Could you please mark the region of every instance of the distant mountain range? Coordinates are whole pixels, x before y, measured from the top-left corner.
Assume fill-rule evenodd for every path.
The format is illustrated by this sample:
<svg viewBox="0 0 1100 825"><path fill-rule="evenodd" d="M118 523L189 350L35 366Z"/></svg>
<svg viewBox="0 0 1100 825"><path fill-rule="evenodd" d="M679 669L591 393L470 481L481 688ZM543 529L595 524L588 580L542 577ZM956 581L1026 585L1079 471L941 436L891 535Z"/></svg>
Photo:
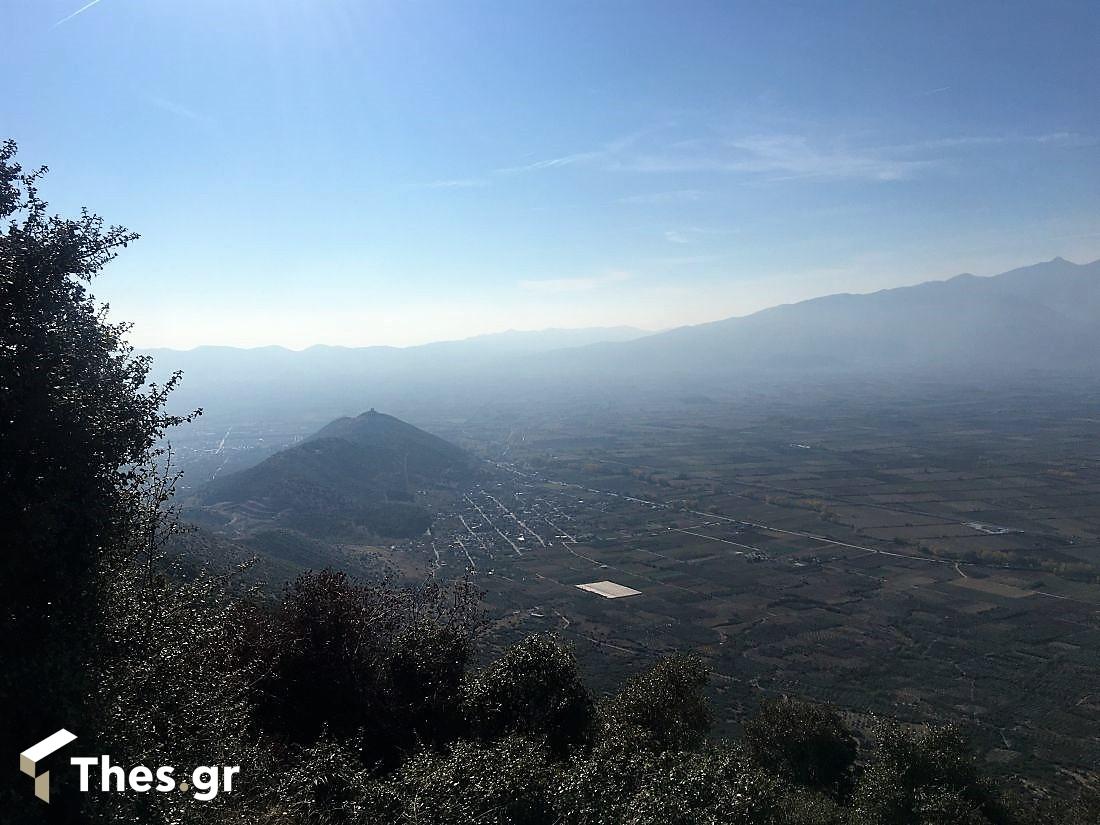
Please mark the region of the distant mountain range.
<svg viewBox="0 0 1100 825"><path fill-rule="evenodd" d="M338 414L346 414L372 406L421 408L421 399L430 398L435 406L443 406L455 392L467 396L481 392L471 384L485 377L508 378L510 370L536 364L538 358L552 352L583 347L594 343L625 342L651 334L642 329L619 327L512 331L402 348L382 346L352 348L320 345L297 351L275 346L252 348L204 346L189 350L151 349L140 352L153 358L152 378L163 383L175 370L182 370L186 379L171 399L174 410L206 409L207 417L237 421L257 418L257 412L279 409L284 420L303 421L314 427ZM401 403L411 397L413 404Z"/></svg>
<svg viewBox="0 0 1100 825"><path fill-rule="evenodd" d="M837 294L764 310L751 315L675 329L628 343L588 347L585 361L595 369L644 363L647 369L709 370L837 370L870 373L883 370L954 371L984 369L1000 371L1026 369L1061 371L1100 367L1100 260L1083 266L1060 258L986 278L965 274L946 280L864 294Z"/></svg>
<svg viewBox="0 0 1100 825"><path fill-rule="evenodd" d="M320 422L336 414L379 404L398 410L468 410L518 398L533 401L629 389L638 392L712 392L725 378L783 380L837 376L990 376L1047 372L1100 377L1100 260L1083 266L1058 258L991 277L960 276L947 280L865 294L838 294L768 309L754 314L652 334L629 328L517 332L401 349L382 347L355 349L316 347L296 353L276 347L247 350L208 346L185 352L151 350L159 378L176 368L185 371L184 387L175 395L177 408L203 406L211 414L237 420L278 408L285 417Z"/></svg>
<svg viewBox="0 0 1100 825"><path fill-rule="evenodd" d="M192 517L204 526L239 540L256 531L278 529L329 538L369 541L411 537L423 533L430 523L430 514L424 503L426 491L443 488L450 483L469 480L477 471L476 462L460 448L391 416L371 410L355 418L339 418L296 445L273 454L255 466L217 478L196 490L191 499Z"/></svg>
<svg viewBox="0 0 1100 825"><path fill-rule="evenodd" d="M220 346L202 346L188 350L157 348L140 351L153 357L156 374L162 379L178 368L201 382L216 385L232 382L259 384L271 382L284 385L295 380L321 375L354 377L363 375L388 376L406 375L413 371L448 372L456 368L467 368L597 343L628 342L652 333L629 326L573 329L549 329L538 331L510 331L407 347L376 346L354 347L318 345L302 350L291 350L278 346L247 348Z"/></svg>

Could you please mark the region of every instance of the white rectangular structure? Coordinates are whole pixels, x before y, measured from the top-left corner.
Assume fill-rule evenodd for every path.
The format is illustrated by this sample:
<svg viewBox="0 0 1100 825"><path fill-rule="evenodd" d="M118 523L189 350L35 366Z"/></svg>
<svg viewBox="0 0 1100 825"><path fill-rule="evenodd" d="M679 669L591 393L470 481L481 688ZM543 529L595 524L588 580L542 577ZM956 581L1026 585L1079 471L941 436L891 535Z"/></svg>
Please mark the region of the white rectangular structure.
<svg viewBox="0 0 1100 825"><path fill-rule="evenodd" d="M615 582L605 580L586 584L575 585L578 588L611 599L639 595L641 591L615 583Z"/></svg>

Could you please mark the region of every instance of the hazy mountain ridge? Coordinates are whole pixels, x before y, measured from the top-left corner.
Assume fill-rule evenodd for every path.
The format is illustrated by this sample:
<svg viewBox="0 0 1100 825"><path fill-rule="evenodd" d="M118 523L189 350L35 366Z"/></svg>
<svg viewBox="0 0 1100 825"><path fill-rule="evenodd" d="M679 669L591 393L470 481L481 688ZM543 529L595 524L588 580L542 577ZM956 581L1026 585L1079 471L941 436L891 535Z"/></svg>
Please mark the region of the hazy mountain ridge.
<svg viewBox="0 0 1100 825"><path fill-rule="evenodd" d="M865 294L836 294L771 308L746 316L675 329L627 344L595 346L607 360L687 368L694 359L727 369L782 368L905 369L1028 368L1056 370L1094 365L1100 357L1100 261L1081 265L1058 259L986 278L968 275Z"/></svg>
<svg viewBox="0 0 1100 825"><path fill-rule="evenodd" d="M836 294L771 308L753 314L646 335L626 328L511 333L404 349L377 347L358 349L315 347L307 350L203 348L187 352L155 351L156 378L182 368L186 379L173 398L177 409L203 406L212 418L238 422L275 407L310 428L340 413L380 404L399 412L430 410L436 421L453 412L464 416L513 399L568 403L567 399L611 392L713 392L725 385L718 378L736 378L739 382L825 380L844 375L873 380L914 375L967 380L1001 380L1014 374L1100 375L1100 261L1080 265L1058 258L991 277L967 275L866 294Z"/></svg>
<svg viewBox="0 0 1100 825"><path fill-rule="evenodd" d="M290 419L303 419L314 427L342 412L358 411L375 404L393 408L396 400L413 393L418 399L430 396L435 402L446 401L444 392L466 392L463 384L471 378L500 377L533 367L547 353L588 346L595 342L624 342L652 334L636 328L619 326L575 329L550 329L538 331L512 331L404 348L381 346L353 348L318 345L299 351L276 346L249 348L202 346L190 350L152 349L138 351L153 358L152 379L163 383L175 370L182 370L186 379L172 396L171 406L180 412L202 406L210 417L225 415L236 421L272 407L284 409Z"/></svg>
<svg viewBox="0 0 1100 825"><path fill-rule="evenodd" d="M438 341L420 345L401 347L383 345L354 347L318 344L299 350L273 345L254 347L239 347L219 345L203 345L189 349L149 348L138 351L159 360L174 360L184 367L198 368L218 366L262 367L287 369L342 366L406 368L410 366L438 364L441 358L499 358L529 355L604 342L625 342L653 334L649 331L627 326L533 330L511 330L456 340Z"/></svg>

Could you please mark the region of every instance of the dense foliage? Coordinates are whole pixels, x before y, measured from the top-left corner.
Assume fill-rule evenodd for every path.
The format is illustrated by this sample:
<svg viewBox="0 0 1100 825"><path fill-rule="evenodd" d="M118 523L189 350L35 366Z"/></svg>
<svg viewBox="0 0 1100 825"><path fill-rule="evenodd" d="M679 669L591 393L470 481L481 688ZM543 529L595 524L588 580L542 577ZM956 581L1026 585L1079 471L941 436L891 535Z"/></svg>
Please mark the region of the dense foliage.
<svg viewBox="0 0 1100 825"><path fill-rule="evenodd" d="M857 754L857 742L834 711L820 706L783 697L763 702L756 716L745 724L745 744L757 763L793 783L827 793L832 797L841 800L846 799L851 790Z"/></svg>
<svg viewBox="0 0 1100 825"><path fill-rule="evenodd" d="M763 702L740 741L712 740L704 664L688 656L661 661L608 697L592 696L569 648L550 635L527 638L481 668L474 665L480 618L470 586L365 584L331 571L303 574L275 601L246 590L226 577L170 569L159 552L165 537L179 529L170 507L173 477L167 455L154 447L173 420L161 412L168 388L146 386L147 361L132 357L121 326L108 324L85 285L134 236L84 212L78 221L49 217L35 187L43 171L23 173L10 143L0 152L0 213L8 222L0 241L0 518L6 537L0 563L0 688L3 749L9 756L62 725L77 729L86 753L108 753L122 765L242 765L236 790L205 803L178 793L80 794L60 783L48 810L22 787L6 786L0 801L4 822L251 823L503 823L565 825L740 823L747 825L981 825L1098 822L1095 800L1059 801L1041 809L1013 805L983 776L961 732L885 723L860 745L835 711L788 697Z"/></svg>
<svg viewBox="0 0 1100 825"><path fill-rule="evenodd" d="M253 689L256 717L263 728L286 742L311 745L325 734L355 745L365 765L393 767L403 754L421 747L436 747L453 738L460 727L456 702L471 650L474 623L472 591L463 585L446 591L434 585L416 589L355 584L342 574L327 571L298 578L275 610L258 610L250 634L255 637L249 653L263 670Z"/></svg>
<svg viewBox="0 0 1100 825"><path fill-rule="evenodd" d="M126 324L110 324L87 290L89 282L123 248L138 237L85 211L75 220L50 215L37 190L46 168L26 172L15 160L16 146L10 141L0 147L0 481L0 663L0 693L6 711L0 715L0 743L10 755L86 713L91 686L86 668L96 644L104 565L152 552L160 539L163 478L152 469L156 444L165 428L179 421L162 413L164 401L176 379L164 387L146 386L149 359L135 357L125 340ZM0 809L11 810L20 804L3 796Z"/></svg>

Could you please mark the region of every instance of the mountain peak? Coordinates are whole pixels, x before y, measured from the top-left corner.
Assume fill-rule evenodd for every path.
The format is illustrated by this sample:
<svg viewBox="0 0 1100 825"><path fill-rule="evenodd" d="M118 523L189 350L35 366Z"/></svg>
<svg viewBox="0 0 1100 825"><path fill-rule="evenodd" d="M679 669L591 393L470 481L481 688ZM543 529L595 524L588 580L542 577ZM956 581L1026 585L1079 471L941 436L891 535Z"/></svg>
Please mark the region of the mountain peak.
<svg viewBox="0 0 1100 825"><path fill-rule="evenodd" d="M419 534L430 524L430 514L418 501L417 491L447 484L475 472L475 461L461 448L401 420L372 408L354 418L338 418L300 443L272 455L258 465L211 481L196 493L200 502L236 529L246 529L256 521L296 530L321 521L352 531L366 530L377 535L399 537Z"/></svg>

